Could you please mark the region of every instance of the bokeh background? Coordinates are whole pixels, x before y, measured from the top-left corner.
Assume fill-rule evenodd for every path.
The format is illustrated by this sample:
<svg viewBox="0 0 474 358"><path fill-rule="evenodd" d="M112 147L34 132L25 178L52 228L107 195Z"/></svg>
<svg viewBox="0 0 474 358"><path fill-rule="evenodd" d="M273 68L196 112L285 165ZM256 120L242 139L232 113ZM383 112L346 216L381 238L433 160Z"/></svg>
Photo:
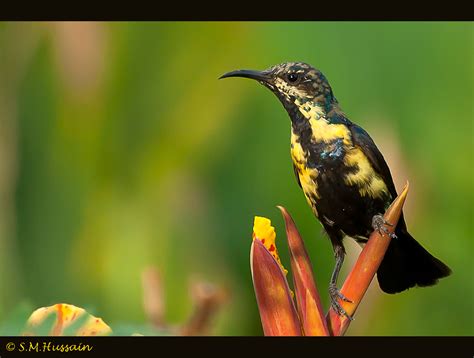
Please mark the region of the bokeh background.
<svg viewBox="0 0 474 358"><path fill-rule="evenodd" d="M344 111L371 134L389 162L399 190L408 179L411 185L405 211L409 228L418 241L452 268L454 274L433 288L411 290L395 296L383 294L373 283L347 335L470 335L474 334L473 193L473 93L473 23L377 23L325 22L167 23L0 23L0 324L26 302L32 308L64 302L90 308L113 327L133 326L138 332L148 321L143 305L142 271L155 266L161 276L165 298L167 323L179 325L193 315L192 281L206 281L225 291L226 298L214 315L208 335L262 335L249 268L249 252L254 214L271 218L278 233L282 260L289 267L283 223L276 205L288 207L307 243L324 304L328 307L327 286L334 263L331 246L308 207L294 177L289 154L289 119L275 97L256 83L242 79L216 80L223 73L240 68L262 69L286 61L306 61L325 72ZM361 249L348 240L345 273Z"/></svg>

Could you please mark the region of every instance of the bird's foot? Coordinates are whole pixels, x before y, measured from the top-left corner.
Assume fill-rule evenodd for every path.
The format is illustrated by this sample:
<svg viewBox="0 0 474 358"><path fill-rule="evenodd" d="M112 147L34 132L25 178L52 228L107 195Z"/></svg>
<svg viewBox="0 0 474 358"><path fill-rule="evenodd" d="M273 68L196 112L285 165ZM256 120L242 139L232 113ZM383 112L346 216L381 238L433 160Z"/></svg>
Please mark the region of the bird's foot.
<svg viewBox="0 0 474 358"><path fill-rule="evenodd" d="M390 233L388 229L384 226L387 225L393 227L394 225L386 221L385 221L384 217L380 214L378 214L373 216L372 221L372 225L373 229L378 231L382 236L385 234L389 236L391 238L396 239L397 237L395 233L394 232Z"/></svg>
<svg viewBox="0 0 474 358"><path fill-rule="evenodd" d="M344 309L339 302L339 298L340 299L346 302L352 303L354 301L352 301L342 294L338 289L335 284L330 284L329 287L329 293L330 297L331 305L334 311L340 315L346 316L348 319L352 321L353 319Z"/></svg>

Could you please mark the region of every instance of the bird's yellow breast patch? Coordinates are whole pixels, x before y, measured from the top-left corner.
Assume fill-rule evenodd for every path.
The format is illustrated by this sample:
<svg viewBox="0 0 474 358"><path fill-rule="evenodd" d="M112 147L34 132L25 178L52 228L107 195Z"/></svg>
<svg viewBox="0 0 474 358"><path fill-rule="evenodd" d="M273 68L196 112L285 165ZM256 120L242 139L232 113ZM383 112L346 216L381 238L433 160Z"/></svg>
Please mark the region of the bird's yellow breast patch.
<svg viewBox="0 0 474 358"><path fill-rule="evenodd" d="M313 210L314 213L317 217L317 213L315 200L320 198L317 189L317 178L319 174L318 170L314 168L307 168L307 155L299 142L298 136L292 131L291 134L291 154L292 160L295 166L299 180L307 201Z"/></svg>

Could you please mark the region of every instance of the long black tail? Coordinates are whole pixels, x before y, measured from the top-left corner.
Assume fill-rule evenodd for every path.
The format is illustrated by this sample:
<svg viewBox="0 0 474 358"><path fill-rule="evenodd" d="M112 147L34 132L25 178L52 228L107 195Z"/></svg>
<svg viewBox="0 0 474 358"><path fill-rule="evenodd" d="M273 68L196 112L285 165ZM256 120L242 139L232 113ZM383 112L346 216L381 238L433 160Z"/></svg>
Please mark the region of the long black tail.
<svg viewBox="0 0 474 358"><path fill-rule="evenodd" d="M397 238L391 240L389 247L379 268L377 274L380 287L384 292L392 294L400 292L415 286L430 286L436 284L440 278L450 275L451 271L449 267L433 256L418 243L407 231L404 223L398 225L395 231Z"/></svg>

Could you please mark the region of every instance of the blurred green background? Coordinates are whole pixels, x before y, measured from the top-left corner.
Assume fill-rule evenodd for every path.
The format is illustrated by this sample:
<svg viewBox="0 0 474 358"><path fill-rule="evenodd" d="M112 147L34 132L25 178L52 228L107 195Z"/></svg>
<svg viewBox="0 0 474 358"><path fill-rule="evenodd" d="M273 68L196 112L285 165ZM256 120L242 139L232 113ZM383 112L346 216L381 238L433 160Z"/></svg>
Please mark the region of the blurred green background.
<svg viewBox="0 0 474 358"><path fill-rule="evenodd" d="M275 97L260 85L247 80L216 80L222 73L240 68L262 69L286 61L305 61L324 71L346 115L370 132L390 164L398 190L409 179L411 186L405 211L409 228L418 241L452 268L454 274L433 288L413 289L398 295L385 295L373 283L348 333L354 335L470 335L474 334L473 193L473 83L473 23L351 23L261 22L190 23L0 23L0 323L23 301L35 308L63 301L90 308L112 326L146 323L140 274L147 266L156 266L162 276L166 302L166 320L172 324L184 323L194 311L188 284L194 280L206 280L228 291L228 299L214 317L210 335L262 335L249 268L249 252L254 214L270 217L276 228L283 262L289 267L282 219L275 205L283 205L291 212L308 246L325 307L329 304L326 289L334 263L330 242L323 235L295 181L289 154L289 118ZM345 273L361 249L348 240Z"/></svg>

